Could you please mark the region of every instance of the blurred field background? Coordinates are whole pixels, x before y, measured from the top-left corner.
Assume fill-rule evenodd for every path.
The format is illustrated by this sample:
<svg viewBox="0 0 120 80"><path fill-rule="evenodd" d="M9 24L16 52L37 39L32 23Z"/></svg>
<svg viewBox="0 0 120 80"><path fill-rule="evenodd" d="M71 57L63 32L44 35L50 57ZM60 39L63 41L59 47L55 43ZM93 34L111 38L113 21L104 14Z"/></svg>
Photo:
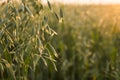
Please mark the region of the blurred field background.
<svg viewBox="0 0 120 80"><path fill-rule="evenodd" d="M53 41L54 46L61 58L57 61L58 72L53 72L51 73L52 77L51 80L99 80L119 80L120 78L120 58L119 60L120 54L120 22L119 24L120 16L120 5L74 5L70 4L72 5L58 5L61 6L62 7L64 14L64 23L60 25L56 24L56 19L52 19L50 23L52 23L51 26L54 26L54 30L58 33L58 35ZM59 6L54 4L54 8L58 7Z"/></svg>
<svg viewBox="0 0 120 80"><path fill-rule="evenodd" d="M113 4L106 5L101 4L97 5L93 4L88 5L68 4L55 3L51 5L53 9L58 15L59 13L59 9L61 8L63 12L63 19L59 20L58 21L56 17L53 17L57 15L50 14L49 8L44 5L46 7L44 15L47 15L48 19L48 23L51 27L52 29L56 31L57 35L55 35L52 39L51 43L55 49L58 55L58 57L54 57L56 61L55 60L55 64L57 69L56 71L51 63L48 60L48 66L46 67L44 63L44 60L40 59L39 63L37 65L36 63L35 72L29 75L30 78L34 73L34 79L29 78L29 79L17 78L20 80L49 80L120 80L120 21L120 5L116 4L112 5ZM35 55L35 58L25 55L25 59L27 64L31 63L32 59L34 59L37 64L36 57L39 58ZM27 26L33 25L32 22L34 23L38 17L37 14L33 21L30 16L26 19L29 21L29 19L31 20L29 25ZM34 52L32 54L32 55L36 54L37 53L36 49L34 50L28 47L28 49L26 49L26 53ZM28 32L32 30L30 27L30 29L25 27L25 28ZM24 38L23 32L21 39ZM37 28L35 28L35 31L37 31ZM0 48L1 52L3 48ZM26 72L26 68L22 68L25 70ZM23 74L20 75L24 75L24 71L23 70ZM51 61L54 60L50 58ZM43 42L44 44L47 42ZM11 80L13 79L9 79L7 80ZM29 41L29 38L25 38L28 39ZM25 37L27 37L26 34ZM32 43L29 44L32 45ZM34 64L34 60L33 61Z"/></svg>

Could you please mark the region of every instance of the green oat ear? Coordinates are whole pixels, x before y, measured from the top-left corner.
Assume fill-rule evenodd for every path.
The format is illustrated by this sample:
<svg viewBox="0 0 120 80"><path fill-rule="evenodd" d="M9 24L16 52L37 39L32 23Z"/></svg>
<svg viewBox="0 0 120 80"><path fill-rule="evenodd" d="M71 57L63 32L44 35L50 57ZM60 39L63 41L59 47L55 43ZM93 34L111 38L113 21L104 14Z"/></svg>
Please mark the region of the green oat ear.
<svg viewBox="0 0 120 80"><path fill-rule="evenodd" d="M59 21L59 17L55 11L54 14L57 20Z"/></svg>
<svg viewBox="0 0 120 80"><path fill-rule="evenodd" d="M60 9L60 17L63 18L63 12L61 8Z"/></svg>
<svg viewBox="0 0 120 80"><path fill-rule="evenodd" d="M47 3L50 10L52 10L51 4L50 4L49 0L47 0Z"/></svg>
<svg viewBox="0 0 120 80"><path fill-rule="evenodd" d="M62 23L63 21L63 12L61 8L60 9L60 15L59 22Z"/></svg>

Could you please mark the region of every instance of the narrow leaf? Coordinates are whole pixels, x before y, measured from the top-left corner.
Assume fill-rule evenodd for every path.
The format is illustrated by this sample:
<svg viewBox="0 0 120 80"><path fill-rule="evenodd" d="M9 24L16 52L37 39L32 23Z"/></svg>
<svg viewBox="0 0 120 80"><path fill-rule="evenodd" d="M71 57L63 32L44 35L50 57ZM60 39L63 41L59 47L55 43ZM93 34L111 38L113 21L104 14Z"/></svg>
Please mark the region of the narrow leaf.
<svg viewBox="0 0 120 80"><path fill-rule="evenodd" d="M0 70L3 71L4 71L4 68L2 64L0 62Z"/></svg>

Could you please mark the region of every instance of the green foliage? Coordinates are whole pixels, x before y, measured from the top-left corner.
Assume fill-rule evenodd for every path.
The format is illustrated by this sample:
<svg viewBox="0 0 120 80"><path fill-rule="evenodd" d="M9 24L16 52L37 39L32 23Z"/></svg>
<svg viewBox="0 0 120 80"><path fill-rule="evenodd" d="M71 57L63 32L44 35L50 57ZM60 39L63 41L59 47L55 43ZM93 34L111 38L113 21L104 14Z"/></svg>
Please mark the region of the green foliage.
<svg viewBox="0 0 120 80"><path fill-rule="evenodd" d="M52 70L57 70L55 63L56 62L55 58L57 57L57 54L54 48L51 44L51 40L53 37L53 36L57 34L49 25L48 22L48 16L44 13L46 12L44 7L39 0L18 0L20 1L9 0L9 1L2 5L1 4L0 11L0 80L7 80L5 79L14 80L40 80L39 76L40 77L43 71L41 70L45 67L53 67ZM49 2L49 7L51 8L50 4ZM45 64L46 66L43 65Z"/></svg>

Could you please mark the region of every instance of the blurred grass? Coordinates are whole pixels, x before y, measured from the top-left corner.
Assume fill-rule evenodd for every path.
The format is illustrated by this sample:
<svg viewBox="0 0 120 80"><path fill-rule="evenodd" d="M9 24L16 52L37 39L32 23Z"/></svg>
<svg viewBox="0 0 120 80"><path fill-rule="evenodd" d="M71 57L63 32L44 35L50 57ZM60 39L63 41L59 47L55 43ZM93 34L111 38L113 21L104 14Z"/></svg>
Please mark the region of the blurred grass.
<svg viewBox="0 0 120 80"><path fill-rule="evenodd" d="M52 76L53 74L53 78L50 79L53 80L101 80L119 80L120 78L120 58L119 60L120 54L120 14L120 5L59 5L62 7L64 14L64 23L60 25L61 24L55 24L57 23L56 19L51 18L50 23L52 23L51 26L54 26L55 31L58 32L58 36L54 39L52 43L53 43L60 57L57 64L58 68L58 72L51 73ZM58 5L54 5L54 8L60 7ZM58 12L60 11L55 10Z"/></svg>

